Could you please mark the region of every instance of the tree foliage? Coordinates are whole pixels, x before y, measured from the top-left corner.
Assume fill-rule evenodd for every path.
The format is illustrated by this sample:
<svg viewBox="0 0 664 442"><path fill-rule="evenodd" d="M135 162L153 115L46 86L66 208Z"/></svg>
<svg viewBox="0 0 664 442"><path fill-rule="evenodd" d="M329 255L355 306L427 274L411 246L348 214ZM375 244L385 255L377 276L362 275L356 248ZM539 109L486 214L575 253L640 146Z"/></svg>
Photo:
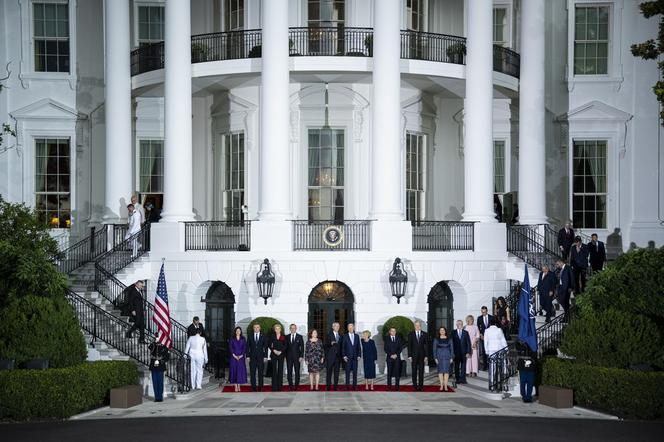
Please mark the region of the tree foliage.
<svg viewBox="0 0 664 442"><path fill-rule="evenodd" d="M647 19L660 15L659 22L659 29L656 39L650 39L644 42L631 45L631 51L634 56L642 58L646 60L652 60L657 58L664 53L664 0L657 0L653 1L647 1L640 4L640 9L643 16ZM661 108L664 104L664 81L660 80L653 85L653 89ZM660 77L664 77L664 61L661 61L657 63L661 74ZM664 125L664 108L660 112L660 120L662 125Z"/></svg>
<svg viewBox="0 0 664 442"><path fill-rule="evenodd" d="M395 316L388 319L384 324L382 329L382 333L383 337L388 336L390 328L395 328L397 334L400 338L403 344L405 345L408 335L410 332L414 331L414 324L413 320L407 317L403 316Z"/></svg>
<svg viewBox="0 0 664 442"><path fill-rule="evenodd" d="M26 205L9 203L0 198L0 307L7 304L10 299L22 297L27 295L48 296L62 296L67 285L66 276L58 272L54 264L59 255L57 243L49 234L47 227L38 222L33 212Z"/></svg>

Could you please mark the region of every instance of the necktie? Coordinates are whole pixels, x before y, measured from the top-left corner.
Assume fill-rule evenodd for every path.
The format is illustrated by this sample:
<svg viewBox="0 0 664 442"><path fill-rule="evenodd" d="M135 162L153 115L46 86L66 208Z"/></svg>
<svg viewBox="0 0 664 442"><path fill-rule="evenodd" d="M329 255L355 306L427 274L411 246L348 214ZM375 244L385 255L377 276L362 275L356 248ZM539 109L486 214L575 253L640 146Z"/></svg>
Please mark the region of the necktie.
<svg viewBox="0 0 664 442"><path fill-rule="evenodd" d="M394 344L395 340L395 338L393 335L392 337L392 341Z"/></svg>
<svg viewBox="0 0 664 442"><path fill-rule="evenodd" d="M291 343L294 343L294 336L292 333L291 338Z"/></svg>
<svg viewBox="0 0 664 442"><path fill-rule="evenodd" d="M259 338L258 339L259 335L260 334L255 334L255 341L257 342Z"/></svg>
<svg viewBox="0 0 664 442"><path fill-rule="evenodd" d="M462 334L461 330L458 330L458 335L460 339L462 335Z"/></svg>
<svg viewBox="0 0 664 442"><path fill-rule="evenodd" d="M417 339L419 342L420 337L420 333L418 330L417 335Z"/></svg>

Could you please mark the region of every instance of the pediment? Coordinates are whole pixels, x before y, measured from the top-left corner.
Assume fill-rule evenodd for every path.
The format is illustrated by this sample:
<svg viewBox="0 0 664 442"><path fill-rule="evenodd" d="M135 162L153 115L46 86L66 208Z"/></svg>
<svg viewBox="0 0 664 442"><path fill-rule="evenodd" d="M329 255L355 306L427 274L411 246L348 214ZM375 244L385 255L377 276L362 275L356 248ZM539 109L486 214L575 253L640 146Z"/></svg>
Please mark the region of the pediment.
<svg viewBox="0 0 664 442"><path fill-rule="evenodd" d="M235 112L248 112L255 111L257 108L256 104L250 101L236 95L229 93L221 96L211 108L211 116L231 113L231 109Z"/></svg>
<svg viewBox="0 0 664 442"><path fill-rule="evenodd" d="M81 116L76 110L59 102L48 98L46 98L14 111L10 112L11 116L17 120L27 120L31 119L50 120L78 120Z"/></svg>
<svg viewBox="0 0 664 442"><path fill-rule="evenodd" d="M595 100L576 108L556 118L560 121L593 121L616 122L624 122L629 120L632 116L632 115L600 101Z"/></svg>

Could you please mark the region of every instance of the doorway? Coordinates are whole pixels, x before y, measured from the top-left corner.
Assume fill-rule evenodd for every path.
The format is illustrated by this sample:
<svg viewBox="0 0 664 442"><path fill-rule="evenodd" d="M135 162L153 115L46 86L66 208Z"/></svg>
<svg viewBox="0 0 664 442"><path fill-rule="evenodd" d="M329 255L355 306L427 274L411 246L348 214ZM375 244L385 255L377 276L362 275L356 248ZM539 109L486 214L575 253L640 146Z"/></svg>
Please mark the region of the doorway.
<svg viewBox="0 0 664 442"><path fill-rule="evenodd" d="M310 293L309 298L308 330L316 329L320 338L325 342L326 336L330 331L334 322L339 322L341 333L345 332L349 323L354 323L354 297L349 287L341 281L325 281L318 284Z"/></svg>
<svg viewBox="0 0 664 442"><path fill-rule="evenodd" d="M428 303L429 305L427 319L428 331L431 341L438 336L438 329L443 325L447 330L449 336L453 332L454 326L453 294L446 281L441 281L432 287L428 296ZM432 357L431 364L435 364Z"/></svg>
<svg viewBox="0 0 664 442"><path fill-rule="evenodd" d="M228 344L233 332L235 324L234 306L235 302L234 294L229 286L223 282L219 281L214 281L206 293L205 300L206 305L205 314L206 339L209 345L209 364L213 367L216 378L224 378L224 368L228 359Z"/></svg>

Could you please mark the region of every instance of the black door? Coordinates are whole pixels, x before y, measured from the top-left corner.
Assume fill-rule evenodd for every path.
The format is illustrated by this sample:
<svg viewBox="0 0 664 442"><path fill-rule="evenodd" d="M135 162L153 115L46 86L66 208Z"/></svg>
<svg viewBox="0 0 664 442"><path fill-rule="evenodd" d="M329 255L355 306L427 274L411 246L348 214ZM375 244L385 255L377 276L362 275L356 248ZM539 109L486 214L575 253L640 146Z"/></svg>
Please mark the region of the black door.
<svg viewBox="0 0 664 442"><path fill-rule="evenodd" d="M206 329L206 338L209 345L208 354L209 364L214 370L215 377L220 378L224 378L224 369L228 363L228 344L235 326L234 305L234 296L231 289L224 283L220 281L216 281L211 286L206 295L205 325Z"/></svg>
<svg viewBox="0 0 664 442"><path fill-rule="evenodd" d="M438 330L442 325L447 329L448 335L454 330L454 325L453 295L447 283L442 280L432 288L428 296L428 301L429 305L427 321L428 325L428 332L432 342L438 335ZM430 361L431 364L435 364L434 357Z"/></svg>

